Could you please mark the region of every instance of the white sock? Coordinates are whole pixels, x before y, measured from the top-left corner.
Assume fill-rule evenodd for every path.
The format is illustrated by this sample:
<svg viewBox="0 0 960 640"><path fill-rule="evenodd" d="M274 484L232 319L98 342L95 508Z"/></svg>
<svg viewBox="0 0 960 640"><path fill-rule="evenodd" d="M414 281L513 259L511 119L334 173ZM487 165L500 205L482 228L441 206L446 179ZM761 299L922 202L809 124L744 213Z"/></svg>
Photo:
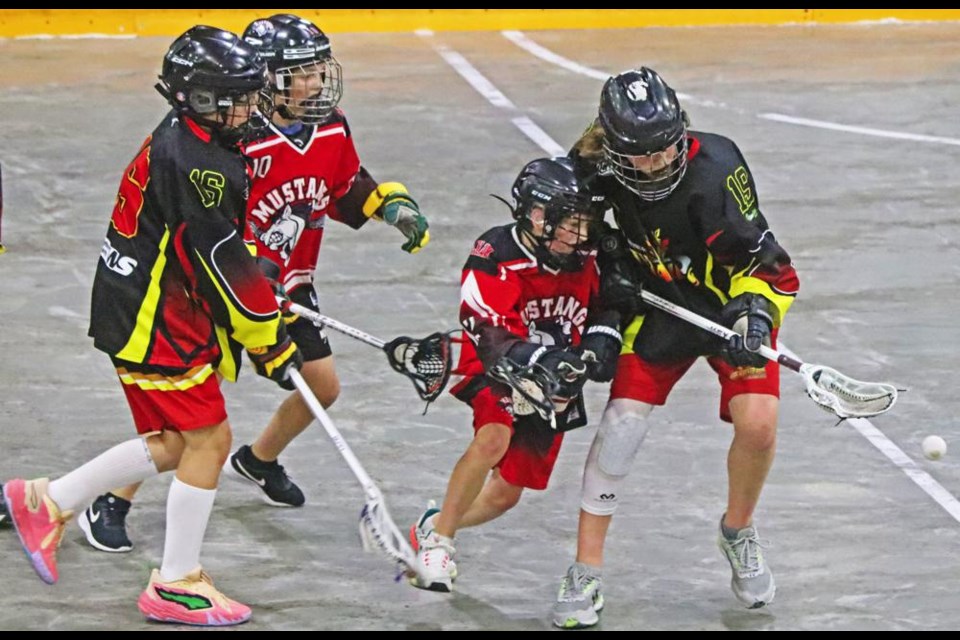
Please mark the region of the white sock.
<svg viewBox="0 0 960 640"><path fill-rule="evenodd" d="M217 490L202 489L184 483L175 477L170 488L167 501L166 530L163 559L160 575L162 581L167 582L181 579L200 565L200 552L209 517L212 510Z"/></svg>
<svg viewBox="0 0 960 640"><path fill-rule="evenodd" d="M138 438L118 444L85 464L63 476L49 483L48 494L62 511L76 511L86 508L98 496L112 489L127 486L158 474L145 439Z"/></svg>

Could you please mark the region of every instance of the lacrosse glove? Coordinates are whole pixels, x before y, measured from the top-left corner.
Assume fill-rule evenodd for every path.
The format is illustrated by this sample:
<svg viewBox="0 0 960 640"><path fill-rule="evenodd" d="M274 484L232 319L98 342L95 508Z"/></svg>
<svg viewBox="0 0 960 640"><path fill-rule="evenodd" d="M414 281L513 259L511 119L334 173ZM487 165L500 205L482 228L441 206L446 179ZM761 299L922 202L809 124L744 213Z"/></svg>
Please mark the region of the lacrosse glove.
<svg viewBox="0 0 960 640"><path fill-rule="evenodd" d="M771 346L771 334L774 324L771 302L759 294L745 293L730 300L720 312L723 323L737 333L725 342L721 350L722 357L734 367L743 367L764 368L768 360L759 353L760 345Z"/></svg>
<svg viewBox="0 0 960 640"><path fill-rule="evenodd" d="M598 323L588 328L576 350L587 365L587 370L586 374L589 379L598 382L608 382L612 380L616 371L622 344L622 336L616 328L605 323ZM616 312L606 312L605 314L616 314Z"/></svg>
<svg viewBox="0 0 960 640"><path fill-rule="evenodd" d="M283 285L279 281L281 270L277 264L268 258L261 256L256 256L256 262L258 266L270 285L279 305L282 319L285 324L289 324L297 320L299 316L289 310L291 300Z"/></svg>
<svg viewBox="0 0 960 640"><path fill-rule="evenodd" d="M248 355L258 374L275 382L282 388L289 390L294 390L295 386L289 376L291 368L301 369L303 362L303 356L297 346L287 334L283 324L278 324L278 341L270 346L248 349Z"/></svg>
<svg viewBox="0 0 960 640"><path fill-rule="evenodd" d="M415 254L430 242L429 225L427 219L420 213L418 205L408 192L405 186L400 183L381 183L369 197L364 207L364 212L379 218L388 224L397 228L408 240L400 247L408 253Z"/></svg>

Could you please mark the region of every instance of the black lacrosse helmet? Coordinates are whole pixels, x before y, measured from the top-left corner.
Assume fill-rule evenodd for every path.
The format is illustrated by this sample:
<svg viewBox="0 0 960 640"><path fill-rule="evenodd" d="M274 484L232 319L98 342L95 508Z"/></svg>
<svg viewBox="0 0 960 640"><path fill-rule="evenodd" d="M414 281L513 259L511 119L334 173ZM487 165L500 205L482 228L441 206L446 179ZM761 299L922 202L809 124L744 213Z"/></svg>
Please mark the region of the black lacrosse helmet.
<svg viewBox="0 0 960 640"><path fill-rule="evenodd" d="M540 266L563 271L575 271L582 268L585 258L594 248L598 227L604 212L604 197L587 189L576 174L573 161L566 157L539 158L526 164L516 178L511 191L515 204L512 209L519 231L535 246L535 256ZM557 238L558 228L573 216L574 220L569 229L575 229L579 239L575 244L563 243L572 248L570 252L558 252L549 248ZM534 228L539 225L530 217L535 207L543 208L544 213L541 233L535 233ZM586 235L580 235L582 231L578 217L586 217L589 222Z"/></svg>
<svg viewBox="0 0 960 640"><path fill-rule="evenodd" d="M257 49L266 62L270 73L269 91L278 114L288 120L298 120L308 124L316 124L325 121L337 106L342 96L342 68L333 56L330 41L324 32L311 22L292 14L277 14L268 18L255 20L244 31L243 38ZM305 81L309 82L312 76L316 76L316 93L296 104L291 104L291 86L296 76L306 76Z"/></svg>
<svg viewBox="0 0 960 640"><path fill-rule="evenodd" d="M657 72L646 67L624 72L607 80L602 89L599 110L599 121L604 133L604 155L606 163L618 182L644 200L655 201L668 197L679 184L687 169L687 120L675 92L664 81ZM652 169L648 174L637 167Z"/></svg>
<svg viewBox="0 0 960 640"><path fill-rule="evenodd" d="M255 49L231 32L209 26L197 25L186 31L172 43L164 57L158 90L177 111L210 128L220 140L233 144L240 140L247 126L227 127L230 111L236 106L249 104L266 85L266 66Z"/></svg>

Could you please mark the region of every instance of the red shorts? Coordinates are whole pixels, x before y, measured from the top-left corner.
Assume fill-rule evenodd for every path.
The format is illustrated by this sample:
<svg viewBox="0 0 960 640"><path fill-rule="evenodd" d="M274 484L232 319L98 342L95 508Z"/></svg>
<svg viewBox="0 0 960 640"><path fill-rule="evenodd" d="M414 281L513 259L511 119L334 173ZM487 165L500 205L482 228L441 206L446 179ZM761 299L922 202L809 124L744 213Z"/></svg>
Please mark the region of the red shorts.
<svg viewBox="0 0 960 640"><path fill-rule="evenodd" d="M512 434L511 442L507 451L496 466L504 480L512 485L539 490L546 488L554 467L563 439L563 433L545 427L524 425L522 417L515 420L519 423L514 429L515 418L512 413L512 402L510 397L496 394L491 388L485 387L470 402L474 412L473 426L476 433L487 424L498 423L510 427Z"/></svg>
<svg viewBox="0 0 960 640"><path fill-rule="evenodd" d="M205 365L182 371L182 375L174 375L171 369L160 370L138 364L135 370L130 366L118 367L117 371L129 404L137 431L141 435L168 429L187 431L200 429L222 423L227 417L224 399L221 392L219 379L211 365Z"/></svg>
<svg viewBox="0 0 960 640"><path fill-rule="evenodd" d="M610 399L627 398L659 406L663 405L673 387L696 361L696 357L670 363L650 363L633 354L625 354L620 356L616 373L610 389ZM719 415L724 422L732 422L728 403L734 397L744 393L769 395L779 398L780 367L778 363L769 360L763 369L734 368L719 356L707 357L707 362L717 374L721 388ZM775 347L776 341L775 334L772 341Z"/></svg>

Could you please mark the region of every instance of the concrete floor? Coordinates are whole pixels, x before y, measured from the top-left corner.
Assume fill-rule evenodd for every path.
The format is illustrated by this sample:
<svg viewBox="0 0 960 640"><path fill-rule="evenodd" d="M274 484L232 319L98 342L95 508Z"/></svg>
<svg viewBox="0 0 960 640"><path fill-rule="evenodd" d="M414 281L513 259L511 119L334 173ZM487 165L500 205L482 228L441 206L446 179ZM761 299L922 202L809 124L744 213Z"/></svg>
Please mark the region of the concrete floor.
<svg viewBox="0 0 960 640"><path fill-rule="evenodd" d="M960 491L960 464L952 452L935 464L920 456L921 438L935 432L954 445L960 403L952 373L960 359L955 293L960 275L960 218L958 211L960 24L528 32L535 42L581 65L611 74L646 63L684 94L695 127L735 138L757 178L761 208L797 265L803 288L780 336L796 353L863 379L892 380L910 387L895 409L872 422L949 493ZM716 526L725 504L725 454L732 432L716 420L717 387L707 367L698 364L660 411L623 495L607 549L606 606L599 629L943 630L960 628L958 521L848 424L839 426L805 397L798 377L785 373L778 458L756 516L779 587L775 604L758 612L741 609L729 589L729 569L715 546ZM91 281L121 171L166 109L152 87L168 39L0 41L0 155L6 192L0 282L0 478L61 474L133 434L129 412L109 362L86 337ZM323 312L384 338L455 327L460 268L475 236L508 216L487 193L506 195L519 167L544 153L512 125L511 116L525 115L566 148L594 115L601 81L543 61L494 33L337 35L332 43L347 78L344 104L364 163L376 177L406 182L430 219L433 243L417 256L405 255L396 231L374 224L358 233L330 224L318 268ZM570 433L548 491L530 494L507 516L457 537L461 575L454 595L427 593L393 582L389 561L360 552L355 521L363 500L359 486L320 428L309 429L282 458L309 498L302 510L271 510L245 486L223 484L204 546L204 564L226 593L254 607L254 619L241 630L305 629L464 630L550 630L549 609L574 550L581 466L595 426ZM446 395L424 417L408 382L391 371L380 353L346 337L332 334L344 391L330 414L384 492L401 527L416 518L428 498L442 499L449 472L471 437L468 408ZM148 482L128 520L135 551L114 557L88 548L78 527L68 529L59 557L61 581L51 588L36 579L13 536L0 537L0 630L157 629L139 616L135 601L162 552L166 477ZM250 441L266 422L284 393L249 372L226 391L237 443ZM437 54L438 45L459 53L511 100L515 110L493 107ZM757 117L766 112L946 140L896 139L787 124ZM591 384L586 397L594 426L605 401L605 387Z"/></svg>

